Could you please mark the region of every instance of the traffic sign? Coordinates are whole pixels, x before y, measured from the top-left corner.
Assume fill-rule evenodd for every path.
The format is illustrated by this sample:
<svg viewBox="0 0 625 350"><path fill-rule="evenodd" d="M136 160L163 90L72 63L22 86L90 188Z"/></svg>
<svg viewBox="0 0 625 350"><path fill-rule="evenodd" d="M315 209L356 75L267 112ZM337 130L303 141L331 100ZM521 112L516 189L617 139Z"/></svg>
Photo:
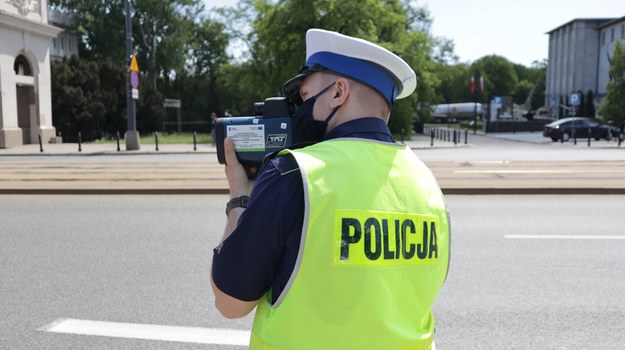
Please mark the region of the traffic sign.
<svg viewBox="0 0 625 350"><path fill-rule="evenodd" d="M502 104L502 98L499 96L495 96L493 99L493 104L500 105Z"/></svg>
<svg viewBox="0 0 625 350"><path fill-rule="evenodd" d="M132 89L137 89L139 84L139 76L137 71L131 71L130 74L130 82Z"/></svg>
<svg viewBox="0 0 625 350"><path fill-rule="evenodd" d="M140 90L132 88L134 89L131 90L132 96L132 98L136 100L139 98L139 91Z"/></svg>
<svg viewBox="0 0 625 350"><path fill-rule="evenodd" d="M181 108L181 100L179 99L165 99L163 103L163 107L168 108Z"/></svg>
<svg viewBox="0 0 625 350"><path fill-rule="evenodd" d="M139 68L137 63L136 56L134 55L132 55L130 67L130 70L135 72L139 72Z"/></svg>
<svg viewBox="0 0 625 350"><path fill-rule="evenodd" d="M574 105L572 106L580 105L581 103L581 97L580 93L571 93L569 96L569 105Z"/></svg>

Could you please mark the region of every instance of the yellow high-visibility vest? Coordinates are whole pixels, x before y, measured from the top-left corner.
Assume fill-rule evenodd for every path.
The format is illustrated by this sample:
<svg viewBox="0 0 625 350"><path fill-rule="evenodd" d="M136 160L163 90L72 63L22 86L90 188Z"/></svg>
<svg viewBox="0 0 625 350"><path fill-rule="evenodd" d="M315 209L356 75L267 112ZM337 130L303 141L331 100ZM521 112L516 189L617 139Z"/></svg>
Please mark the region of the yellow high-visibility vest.
<svg viewBox="0 0 625 350"><path fill-rule="evenodd" d="M295 268L285 288L276 301L270 301L270 291L257 307L249 349L430 349L433 343L434 331L434 318L430 309L446 277L448 268L450 243L448 214L442 193L431 172L407 146L359 139L336 139L326 141L298 150L286 150L280 154L291 153L299 165L305 193L305 214L300 249Z"/></svg>

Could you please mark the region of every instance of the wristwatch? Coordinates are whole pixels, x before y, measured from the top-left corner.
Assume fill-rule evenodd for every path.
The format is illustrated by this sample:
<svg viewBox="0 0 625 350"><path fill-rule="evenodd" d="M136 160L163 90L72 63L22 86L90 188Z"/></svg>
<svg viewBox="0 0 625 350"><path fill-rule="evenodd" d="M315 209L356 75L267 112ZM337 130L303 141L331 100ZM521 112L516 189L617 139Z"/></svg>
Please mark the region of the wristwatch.
<svg viewBox="0 0 625 350"><path fill-rule="evenodd" d="M240 207L243 208L247 208L247 206L249 198L248 196L241 196L232 199L227 203L226 207L226 211L225 211L227 216L232 209Z"/></svg>

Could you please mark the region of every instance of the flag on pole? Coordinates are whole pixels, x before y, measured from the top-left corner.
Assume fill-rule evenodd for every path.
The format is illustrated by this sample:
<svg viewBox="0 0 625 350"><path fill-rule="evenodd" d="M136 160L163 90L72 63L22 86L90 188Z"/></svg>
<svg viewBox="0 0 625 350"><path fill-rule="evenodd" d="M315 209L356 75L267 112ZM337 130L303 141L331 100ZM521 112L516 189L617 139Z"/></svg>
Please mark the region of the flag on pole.
<svg viewBox="0 0 625 350"><path fill-rule="evenodd" d="M475 87L474 76L471 76L470 89L470 94L473 95L474 93Z"/></svg>
<svg viewBox="0 0 625 350"><path fill-rule="evenodd" d="M480 76L480 82L479 80L480 88L480 94L482 94L484 90L484 81L483 76Z"/></svg>

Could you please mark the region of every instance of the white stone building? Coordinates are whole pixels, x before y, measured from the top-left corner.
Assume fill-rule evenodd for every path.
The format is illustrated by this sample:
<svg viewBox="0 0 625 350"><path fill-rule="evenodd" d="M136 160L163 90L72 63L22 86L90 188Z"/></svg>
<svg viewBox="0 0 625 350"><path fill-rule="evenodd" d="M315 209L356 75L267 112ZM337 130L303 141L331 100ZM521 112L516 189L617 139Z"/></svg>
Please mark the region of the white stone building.
<svg viewBox="0 0 625 350"><path fill-rule="evenodd" d="M73 20L71 16L49 8L48 11L48 23L64 30L58 34L56 38L52 38L50 45L50 56L51 60L60 60L64 58L69 58L73 56L78 56L79 52L78 45L78 36L64 29L71 27Z"/></svg>
<svg viewBox="0 0 625 350"><path fill-rule="evenodd" d="M45 144L56 137L56 131L52 124L50 81L50 39L56 37L61 30L48 24L47 0L0 0L0 148L5 148L34 143L38 143L38 136L40 135Z"/></svg>
<svg viewBox="0 0 625 350"><path fill-rule="evenodd" d="M617 41L621 41L621 44L625 44L625 17L614 20L604 24L600 27L599 56L599 60L598 71L599 71L597 92L600 97L604 97L607 93L607 84L609 80L609 74L610 62L612 55L612 53Z"/></svg>
<svg viewBox="0 0 625 350"><path fill-rule="evenodd" d="M594 104L598 104L605 95L609 76L609 59L616 41L625 42L625 17L620 18L575 19L560 26L548 32L549 38L549 45L545 105L552 108L552 114L557 114L561 98L567 98L570 93L580 91L586 94L589 90L593 91L595 98Z"/></svg>

